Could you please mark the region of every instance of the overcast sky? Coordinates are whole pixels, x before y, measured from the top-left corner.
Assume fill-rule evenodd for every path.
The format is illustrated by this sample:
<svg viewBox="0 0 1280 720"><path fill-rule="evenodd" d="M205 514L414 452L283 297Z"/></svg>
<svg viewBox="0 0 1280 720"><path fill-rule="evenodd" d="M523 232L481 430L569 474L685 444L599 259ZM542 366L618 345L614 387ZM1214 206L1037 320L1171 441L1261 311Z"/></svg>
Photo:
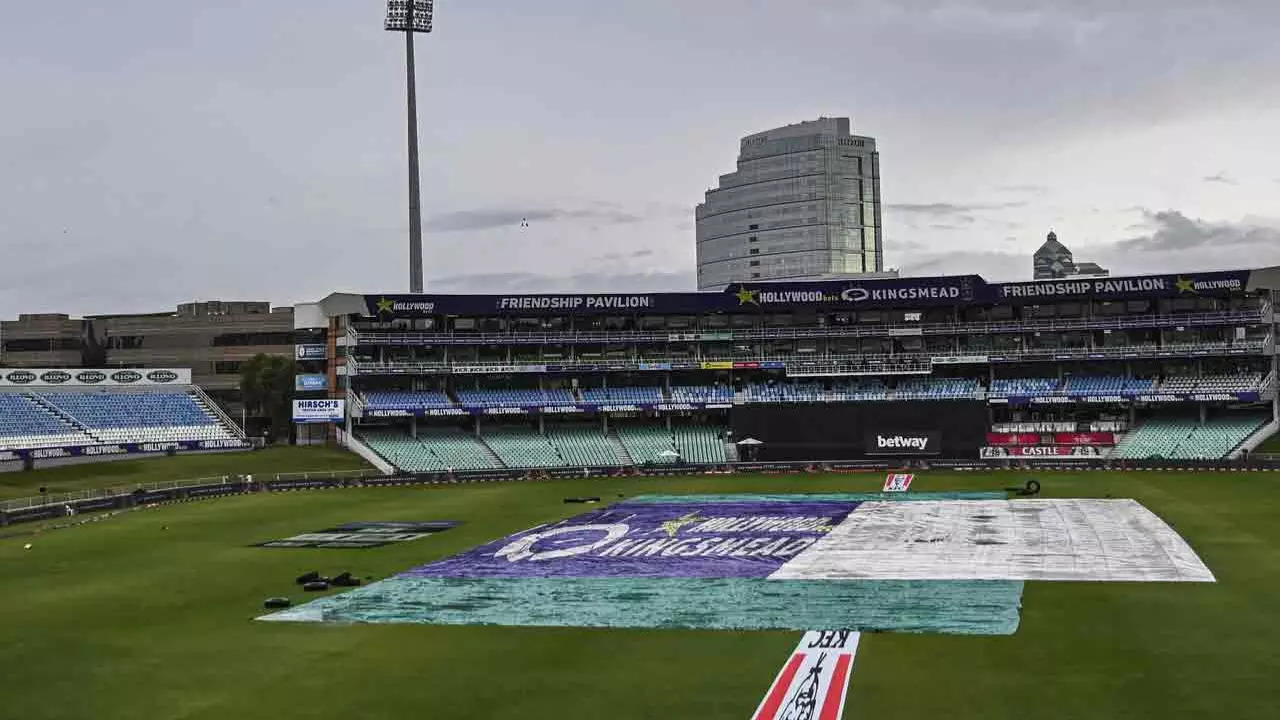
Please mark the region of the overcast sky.
<svg viewBox="0 0 1280 720"><path fill-rule="evenodd" d="M436 0L436 31L418 43L427 285L440 292L693 289L693 204L734 164L739 136L820 115L851 116L856 132L876 137L880 148L887 262L910 275L978 272L992 280L1029 277L1030 256L1051 226L1076 255L1124 273L1280 264L1280 4L1274 0L650 0ZM268 299L280 304L317 299L332 291L398 291L407 286L403 40L383 31L379 0L192 3L151 0L14 4L0 24L0 318L37 310L82 313L159 310L193 299Z"/></svg>

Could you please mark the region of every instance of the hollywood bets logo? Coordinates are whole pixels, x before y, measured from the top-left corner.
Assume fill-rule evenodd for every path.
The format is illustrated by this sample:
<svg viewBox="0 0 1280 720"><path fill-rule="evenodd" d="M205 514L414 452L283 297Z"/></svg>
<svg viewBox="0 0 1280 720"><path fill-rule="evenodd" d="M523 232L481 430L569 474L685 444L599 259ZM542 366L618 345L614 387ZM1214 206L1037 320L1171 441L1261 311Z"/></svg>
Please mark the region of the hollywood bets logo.
<svg viewBox="0 0 1280 720"><path fill-rule="evenodd" d="M499 548L493 555L513 563L543 561L587 555L604 558L637 558L760 557L789 558L806 548L833 527L833 518L818 516L777 516L705 517L695 511L663 522L648 530L635 528L625 522L567 525L530 533ZM797 532L809 535L796 537Z"/></svg>

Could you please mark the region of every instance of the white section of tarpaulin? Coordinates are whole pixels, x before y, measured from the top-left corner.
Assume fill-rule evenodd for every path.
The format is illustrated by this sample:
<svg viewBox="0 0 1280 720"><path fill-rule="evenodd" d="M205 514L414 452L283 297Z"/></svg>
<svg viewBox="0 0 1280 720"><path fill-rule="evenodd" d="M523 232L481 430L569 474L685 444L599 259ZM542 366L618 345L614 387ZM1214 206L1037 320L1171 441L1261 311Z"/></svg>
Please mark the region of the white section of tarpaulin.
<svg viewBox="0 0 1280 720"><path fill-rule="evenodd" d="M902 502L876 501L864 503L831 532L772 574L769 579L976 580L1124 581L1145 582L1214 582L1214 576L1190 547L1166 522L1132 499L1017 499L1013 500L958 500Z"/></svg>

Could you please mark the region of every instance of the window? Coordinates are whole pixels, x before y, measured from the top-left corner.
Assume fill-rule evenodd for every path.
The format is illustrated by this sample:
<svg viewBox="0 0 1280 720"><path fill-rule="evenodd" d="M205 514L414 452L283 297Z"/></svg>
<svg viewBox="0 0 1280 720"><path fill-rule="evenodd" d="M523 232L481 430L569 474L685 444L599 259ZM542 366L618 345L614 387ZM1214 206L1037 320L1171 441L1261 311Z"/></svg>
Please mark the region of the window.
<svg viewBox="0 0 1280 720"><path fill-rule="evenodd" d="M749 250L749 254L752 255L758 255L759 253L759 248L750 248Z"/></svg>
<svg viewBox="0 0 1280 720"><path fill-rule="evenodd" d="M752 243L757 242L758 240L758 236L749 236L749 237L748 241Z"/></svg>
<svg viewBox="0 0 1280 720"><path fill-rule="evenodd" d="M748 229L751 230L758 230L759 228L758 224L750 224Z"/></svg>
<svg viewBox="0 0 1280 720"><path fill-rule="evenodd" d="M759 260L752 260L749 262L749 266L753 267L757 267L761 265Z"/></svg>
<svg viewBox="0 0 1280 720"><path fill-rule="evenodd" d="M751 278L754 279L759 279L762 275L758 272L752 272L751 274Z"/></svg>

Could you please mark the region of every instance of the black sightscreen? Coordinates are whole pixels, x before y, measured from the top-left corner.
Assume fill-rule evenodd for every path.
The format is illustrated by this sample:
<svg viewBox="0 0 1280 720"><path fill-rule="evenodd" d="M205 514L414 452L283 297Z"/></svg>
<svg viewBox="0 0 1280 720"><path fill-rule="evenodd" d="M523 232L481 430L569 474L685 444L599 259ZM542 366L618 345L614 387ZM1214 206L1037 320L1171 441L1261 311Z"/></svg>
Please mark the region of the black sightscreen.
<svg viewBox="0 0 1280 720"><path fill-rule="evenodd" d="M745 450L740 454L745 460L752 455L759 461L788 461L905 458L976 458L988 431L988 413L984 402L971 400L949 401L889 402L789 405L755 405L735 406L730 416L735 440L754 438L763 442L755 451Z"/></svg>

